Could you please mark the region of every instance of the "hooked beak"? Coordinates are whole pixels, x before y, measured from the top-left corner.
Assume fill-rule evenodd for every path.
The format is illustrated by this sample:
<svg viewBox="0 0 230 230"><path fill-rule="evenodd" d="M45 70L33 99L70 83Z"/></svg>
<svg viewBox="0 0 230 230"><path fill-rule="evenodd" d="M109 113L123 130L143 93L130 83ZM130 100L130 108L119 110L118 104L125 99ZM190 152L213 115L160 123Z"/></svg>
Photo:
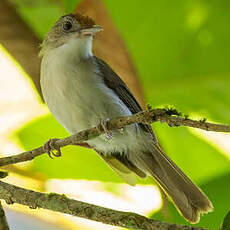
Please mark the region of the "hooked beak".
<svg viewBox="0 0 230 230"><path fill-rule="evenodd" d="M80 30L82 35L85 36L92 36L99 32L103 30L103 27L99 25L93 25L92 27L88 28L84 28Z"/></svg>

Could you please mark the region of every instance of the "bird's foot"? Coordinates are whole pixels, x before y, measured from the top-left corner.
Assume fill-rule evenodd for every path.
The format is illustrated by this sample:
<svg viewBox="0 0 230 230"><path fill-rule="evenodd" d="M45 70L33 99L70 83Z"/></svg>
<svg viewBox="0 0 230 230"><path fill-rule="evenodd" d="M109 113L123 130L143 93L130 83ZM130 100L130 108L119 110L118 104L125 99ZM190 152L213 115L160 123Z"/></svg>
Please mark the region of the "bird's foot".
<svg viewBox="0 0 230 230"><path fill-rule="evenodd" d="M53 138L55 139L51 139L45 143L43 147L44 151L48 153L49 157L53 159L53 155L55 157L60 157L62 155L60 147L55 146L55 142L60 139ZM52 151L56 150L57 152L55 153Z"/></svg>
<svg viewBox="0 0 230 230"><path fill-rule="evenodd" d="M106 138L109 140L111 140L113 138L113 134L111 130L108 130L108 123L110 119L108 118L104 120L102 120L101 119L100 124L105 133Z"/></svg>

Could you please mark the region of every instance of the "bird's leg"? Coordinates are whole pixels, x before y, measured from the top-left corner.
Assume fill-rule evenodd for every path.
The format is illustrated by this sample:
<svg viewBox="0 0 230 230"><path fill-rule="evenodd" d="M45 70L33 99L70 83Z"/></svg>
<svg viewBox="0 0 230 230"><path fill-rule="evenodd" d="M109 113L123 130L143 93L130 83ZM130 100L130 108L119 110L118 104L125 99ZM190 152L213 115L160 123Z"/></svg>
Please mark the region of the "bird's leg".
<svg viewBox="0 0 230 230"><path fill-rule="evenodd" d="M49 157L53 159L53 156L58 157L60 157L62 154L59 146L58 149L55 145L55 142L60 139L53 138L55 139L51 139L45 143L43 147L44 151L48 153ZM52 151L54 150L58 151L55 153Z"/></svg>
<svg viewBox="0 0 230 230"><path fill-rule="evenodd" d="M108 130L108 123L110 119L108 118L104 120L102 120L101 119L100 124L105 133L106 138L109 140L111 140L113 136L113 135L112 131Z"/></svg>
<svg viewBox="0 0 230 230"><path fill-rule="evenodd" d="M81 143L78 143L73 145L84 147L89 149L93 149L92 148L88 143L84 142Z"/></svg>

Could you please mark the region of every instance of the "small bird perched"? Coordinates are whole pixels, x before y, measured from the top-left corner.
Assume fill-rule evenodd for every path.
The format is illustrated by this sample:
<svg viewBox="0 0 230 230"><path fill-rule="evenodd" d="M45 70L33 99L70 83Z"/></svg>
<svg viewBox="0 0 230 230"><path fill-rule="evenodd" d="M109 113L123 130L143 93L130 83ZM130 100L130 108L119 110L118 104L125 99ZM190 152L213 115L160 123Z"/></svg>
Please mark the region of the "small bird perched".
<svg viewBox="0 0 230 230"><path fill-rule="evenodd" d="M112 169L131 185L135 185L135 174L142 178L151 175L172 200L180 212L189 222L194 223L199 222L200 214L214 210L212 204L206 196L175 164L162 150L152 130L151 126L143 124L137 124L129 125L122 130L116 130L110 133L106 130L106 120L134 114L141 111L141 108L137 101L125 84L111 68L111 67L102 60L93 55L92 50L92 46L93 36L103 29L88 17L77 13L64 16L59 19L47 34L41 46L40 56L42 57L41 70L41 86L44 99L50 110L54 116L65 128L69 133L74 134L80 131L94 127L102 123L106 133L84 143L92 148L109 164Z"/></svg>

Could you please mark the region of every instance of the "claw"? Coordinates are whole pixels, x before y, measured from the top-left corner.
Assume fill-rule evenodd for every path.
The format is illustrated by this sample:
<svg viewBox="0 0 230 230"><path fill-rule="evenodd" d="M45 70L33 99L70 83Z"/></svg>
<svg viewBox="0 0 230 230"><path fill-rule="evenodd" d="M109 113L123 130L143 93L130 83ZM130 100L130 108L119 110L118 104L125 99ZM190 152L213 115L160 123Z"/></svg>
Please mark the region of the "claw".
<svg viewBox="0 0 230 230"><path fill-rule="evenodd" d="M100 123L105 133L106 138L109 140L111 140L113 138L113 134L112 131L108 130L108 123L110 119L108 118L104 120L99 121L101 122Z"/></svg>
<svg viewBox="0 0 230 230"><path fill-rule="evenodd" d="M62 155L61 151L59 147L58 148L55 146L55 142L60 139L51 139L45 143L43 147L44 151L48 153L48 155L52 160L54 155L54 157L60 157ZM55 153L52 151L54 150L58 151Z"/></svg>

